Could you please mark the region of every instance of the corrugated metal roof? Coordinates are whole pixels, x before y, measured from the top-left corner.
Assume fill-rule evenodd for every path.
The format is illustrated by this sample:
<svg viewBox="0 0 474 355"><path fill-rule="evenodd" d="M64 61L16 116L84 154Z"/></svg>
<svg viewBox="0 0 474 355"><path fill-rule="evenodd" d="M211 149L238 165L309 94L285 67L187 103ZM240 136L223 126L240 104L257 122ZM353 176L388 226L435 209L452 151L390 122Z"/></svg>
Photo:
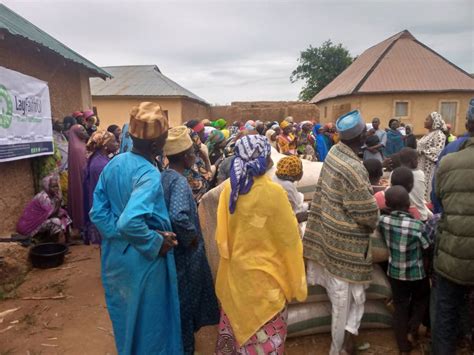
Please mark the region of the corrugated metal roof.
<svg viewBox="0 0 474 355"><path fill-rule="evenodd" d="M0 4L0 30L4 30L15 36L20 36L45 47L53 51L62 57L84 66L98 76L103 78L110 77L110 74L105 71L69 48L16 13L11 10L3 4Z"/></svg>
<svg viewBox="0 0 474 355"><path fill-rule="evenodd" d="M417 40L410 32L405 30L366 50L344 71L314 97L310 102L317 103L331 98L353 94L362 93L405 92L474 91L474 78Z"/></svg>
<svg viewBox="0 0 474 355"><path fill-rule="evenodd" d="M104 81L96 79L90 79L92 96L134 96L185 97L190 98L201 102L207 104L206 101L178 84L162 74L156 65L139 65L135 66L116 66L104 67L104 69L111 73L113 79Z"/></svg>

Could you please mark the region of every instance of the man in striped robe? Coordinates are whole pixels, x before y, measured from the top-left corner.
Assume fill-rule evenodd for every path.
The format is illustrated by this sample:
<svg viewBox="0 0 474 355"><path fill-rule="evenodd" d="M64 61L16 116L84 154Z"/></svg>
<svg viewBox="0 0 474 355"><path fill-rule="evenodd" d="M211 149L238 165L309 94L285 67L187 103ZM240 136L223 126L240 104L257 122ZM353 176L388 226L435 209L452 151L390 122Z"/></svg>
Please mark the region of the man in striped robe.
<svg viewBox="0 0 474 355"><path fill-rule="evenodd" d="M378 210L367 172L357 155L365 140L366 126L358 111L352 111L339 118L335 123L341 139L340 143L332 147L323 165L309 214L309 218L304 237L304 255L307 260L307 276L309 284L318 284L325 287L332 304L332 342L330 354L349 354L353 352L352 335L357 335L364 309L365 291L371 281L372 265L369 236L375 229L378 218Z"/></svg>

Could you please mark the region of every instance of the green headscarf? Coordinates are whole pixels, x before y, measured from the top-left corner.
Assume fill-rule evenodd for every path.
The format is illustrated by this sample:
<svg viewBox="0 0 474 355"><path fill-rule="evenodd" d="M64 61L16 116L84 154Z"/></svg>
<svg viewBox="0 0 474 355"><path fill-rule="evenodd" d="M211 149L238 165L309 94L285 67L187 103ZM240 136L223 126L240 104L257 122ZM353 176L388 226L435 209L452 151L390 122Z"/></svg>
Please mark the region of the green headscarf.
<svg viewBox="0 0 474 355"><path fill-rule="evenodd" d="M225 119L221 118L215 121L211 122L211 126L215 128L220 130L224 129L227 125L227 123Z"/></svg>

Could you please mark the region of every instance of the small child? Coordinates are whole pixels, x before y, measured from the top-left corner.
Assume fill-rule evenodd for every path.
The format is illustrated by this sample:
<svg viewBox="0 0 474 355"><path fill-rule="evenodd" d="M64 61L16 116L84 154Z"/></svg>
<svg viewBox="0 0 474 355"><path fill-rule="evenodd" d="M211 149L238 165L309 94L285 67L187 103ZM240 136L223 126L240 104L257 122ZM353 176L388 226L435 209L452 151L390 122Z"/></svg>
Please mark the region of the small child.
<svg viewBox="0 0 474 355"><path fill-rule="evenodd" d="M374 159L378 160L382 162L384 158L380 147L376 147L380 145L380 140L378 136L374 134L369 136L368 136L365 143L363 158L364 161L370 159Z"/></svg>
<svg viewBox="0 0 474 355"><path fill-rule="evenodd" d="M416 150L412 148L406 147L399 152L400 162L402 166L407 168L411 170L414 176L414 182L413 189L409 192L410 196L411 203L417 208L420 213L420 218L422 221L426 221L432 216L432 212L428 209L427 205L427 201L425 199L425 176L423 171L418 169L418 154Z"/></svg>
<svg viewBox="0 0 474 355"><path fill-rule="evenodd" d="M401 167L394 169L390 176L390 186L398 185L403 186L409 194L412 190L414 185L414 176L411 170L404 167ZM379 209L383 211L387 206L386 204L385 191L380 191L374 194ZM414 219L421 220L421 215L417 208L413 205L410 205L409 212Z"/></svg>
<svg viewBox="0 0 474 355"><path fill-rule="evenodd" d="M382 215L379 220L378 230L389 250L389 265L387 273L392 290L395 309L394 318L394 330L398 346L401 354L408 354L412 349L413 345L408 338L417 339L418 335L418 329L428 308L430 292L429 280L424 270L423 257L423 250L430 248L430 242L425 233L423 223L412 218L408 212L410 204L409 194L403 186L395 185L388 189L385 194L387 206L390 211L390 215Z"/></svg>
<svg viewBox="0 0 474 355"><path fill-rule="evenodd" d="M374 193L385 190L386 188L387 187L380 185L380 181L383 175L383 168L382 164L379 160L375 159L369 159L363 161L363 164L367 171L369 175L369 179L373 189Z"/></svg>

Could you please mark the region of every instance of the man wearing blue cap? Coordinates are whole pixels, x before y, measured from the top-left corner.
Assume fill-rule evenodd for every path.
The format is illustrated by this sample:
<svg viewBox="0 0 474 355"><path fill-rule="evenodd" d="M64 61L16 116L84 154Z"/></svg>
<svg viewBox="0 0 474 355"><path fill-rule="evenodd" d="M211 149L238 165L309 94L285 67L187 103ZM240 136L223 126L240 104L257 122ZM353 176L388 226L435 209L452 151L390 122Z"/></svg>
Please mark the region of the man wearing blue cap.
<svg viewBox="0 0 474 355"><path fill-rule="evenodd" d="M443 211L442 217L437 229L434 265L436 275L434 325L433 348L433 355L456 354L456 342L461 319L467 315L462 310L466 302L466 296L474 285L474 182L472 178L474 174L474 101L472 98L466 119L466 128L468 132L468 136L460 146L457 151L446 155L442 160L436 173L435 192Z"/></svg>
<svg viewBox="0 0 474 355"><path fill-rule="evenodd" d="M304 255L307 260L307 279L310 284L318 284L325 287L332 304L332 341L330 354L353 353L354 349L352 335L357 335L364 310L365 291L372 278L372 262L369 253L369 237L376 227L378 219L378 209L373 194L367 171L358 157L359 149L364 143L366 135L366 126L358 111L352 111L340 117L335 124L340 137L340 143L332 147L323 165L313 200L304 237Z"/></svg>

